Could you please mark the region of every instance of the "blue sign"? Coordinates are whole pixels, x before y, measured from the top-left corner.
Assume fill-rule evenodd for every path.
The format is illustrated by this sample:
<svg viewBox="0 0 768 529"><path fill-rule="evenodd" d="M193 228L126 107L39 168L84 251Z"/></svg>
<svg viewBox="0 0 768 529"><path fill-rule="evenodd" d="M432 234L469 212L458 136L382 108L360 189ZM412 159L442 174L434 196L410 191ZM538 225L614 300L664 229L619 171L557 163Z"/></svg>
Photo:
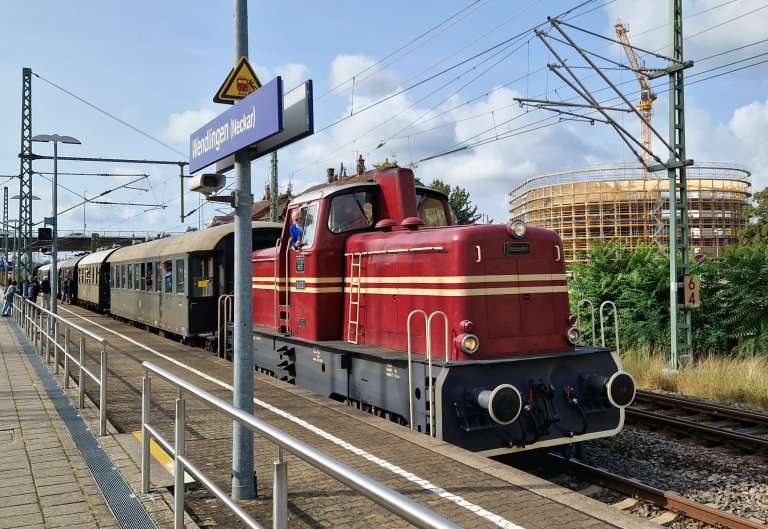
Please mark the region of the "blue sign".
<svg viewBox="0 0 768 529"><path fill-rule="evenodd" d="M240 150L248 147L254 143L282 131L283 127L282 111L283 107L282 79L277 77L241 101L215 118L190 136L190 159L189 172L194 173Z"/></svg>

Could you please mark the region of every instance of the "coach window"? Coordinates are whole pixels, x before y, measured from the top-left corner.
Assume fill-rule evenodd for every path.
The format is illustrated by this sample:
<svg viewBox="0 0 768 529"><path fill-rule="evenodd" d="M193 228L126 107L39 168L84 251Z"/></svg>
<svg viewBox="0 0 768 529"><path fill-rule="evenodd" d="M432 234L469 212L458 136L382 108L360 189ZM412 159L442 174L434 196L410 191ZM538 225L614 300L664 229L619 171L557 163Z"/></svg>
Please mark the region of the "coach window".
<svg viewBox="0 0 768 529"><path fill-rule="evenodd" d="M160 266L161 261L156 261L154 268L156 272L154 280L154 290L157 292L161 292L163 289L164 280L163 275L163 271Z"/></svg>
<svg viewBox="0 0 768 529"><path fill-rule="evenodd" d="M129 289L130 290L134 288L133 284L135 283L133 282L134 276L134 268L133 264L128 264L128 270L127 289Z"/></svg>
<svg viewBox="0 0 768 529"><path fill-rule="evenodd" d="M330 208L331 212L329 216L329 229L334 233L341 233L369 227L373 224L373 198L372 193L365 191L364 191L337 196L333 198Z"/></svg>
<svg viewBox="0 0 768 529"><path fill-rule="evenodd" d="M142 266L143 276L143 289L149 291L153 291L153 275L154 277L153 268L153 262L145 262Z"/></svg>
<svg viewBox="0 0 768 529"><path fill-rule="evenodd" d="M176 260L175 267L175 283L176 285L175 292L180 293L185 293L185 264L184 260Z"/></svg>
<svg viewBox="0 0 768 529"><path fill-rule="evenodd" d="M212 262L212 258L195 258L190 260L190 273L192 289L191 297L209 297L213 296L213 285L214 283L211 271L213 267Z"/></svg>
<svg viewBox="0 0 768 529"><path fill-rule="evenodd" d="M163 276L163 293L173 293L173 278L172 261L167 260L160 262L161 275Z"/></svg>

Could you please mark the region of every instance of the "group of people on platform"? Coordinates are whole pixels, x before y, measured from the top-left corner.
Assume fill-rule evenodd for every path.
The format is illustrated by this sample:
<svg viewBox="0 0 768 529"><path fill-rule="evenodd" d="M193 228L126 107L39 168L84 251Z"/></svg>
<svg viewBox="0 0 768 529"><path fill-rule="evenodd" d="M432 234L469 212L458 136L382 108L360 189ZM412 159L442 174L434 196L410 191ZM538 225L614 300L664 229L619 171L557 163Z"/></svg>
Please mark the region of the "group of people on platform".
<svg viewBox="0 0 768 529"><path fill-rule="evenodd" d="M0 284L1 294L3 301L2 316L10 316L13 307L14 297L16 294L23 295L28 300L35 303L38 301L38 296L42 296L41 304L44 306L50 305L51 297L51 284L48 276L44 276L40 282L33 274L28 275L26 292L23 287L19 287L16 280L10 279L5 286ZM62 289L60 296L63 302L71 303L70 280L69 271L62 282Z"/></svg>

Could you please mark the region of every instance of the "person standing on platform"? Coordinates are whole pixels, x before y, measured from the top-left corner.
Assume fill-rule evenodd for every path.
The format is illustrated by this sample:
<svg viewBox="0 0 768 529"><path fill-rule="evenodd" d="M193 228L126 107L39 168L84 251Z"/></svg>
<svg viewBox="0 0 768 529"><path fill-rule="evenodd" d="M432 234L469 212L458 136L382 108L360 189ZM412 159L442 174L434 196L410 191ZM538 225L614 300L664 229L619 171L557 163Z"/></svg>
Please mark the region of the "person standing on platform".
<svg viewBox="0 0 768 529"><path fill-rule="evenodd" d="M43 300L42 301L44 306L49 306L50 304L51 286L50 281L48 276L44 276L40 284L40 292L42 295Z"/></svg>
<svg viewBox="0 0 768 529"><path fill-rule="evenodd" d="M71 303L70 286L71 285L69 272L66 272L64 278L62 282L62 302Z"/></svg>
<svg viewBox="0 0 768 529"><path fill-rule="evenodd" d="M12 311L13 303L13 299L17 291L16 286L17 282L15 280L11 280L8 286L6 287L4 295L4 304L2 310L2 316L10 316Z"/></svg>
<svg viewBox="0 0 768 529"><path fill-rule="evenodd" d="M26 294L26 298L33 303L36 303L37 296L39 292L39 286L36 279L34 275L30 274L28 277L28 286Z"/></svg>

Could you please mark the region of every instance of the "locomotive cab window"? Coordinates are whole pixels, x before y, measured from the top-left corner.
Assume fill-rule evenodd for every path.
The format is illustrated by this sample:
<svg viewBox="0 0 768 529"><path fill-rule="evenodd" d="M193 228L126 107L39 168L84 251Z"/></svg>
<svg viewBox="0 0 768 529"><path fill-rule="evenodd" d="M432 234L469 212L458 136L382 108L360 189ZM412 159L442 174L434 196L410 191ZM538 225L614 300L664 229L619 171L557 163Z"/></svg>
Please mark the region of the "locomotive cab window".
<svg viewBox="0 0 768 529"><path fill-rule="evenodd" d="M426 227L431 227L448 226L448 220L445 212L444 201L435 197L429 196L425 193L417 191L417 206L419 218L424 221Z"/></svg>
<svg viewBox="0 0 768 529"><path fill-rule="evenodd" d="M373 196L371 192L365 191L342 195L334 197L331 203L328 228L334 233L340 233L367 228L373 225L374 220L373 209Z"/></svg>
<svg viewBox="0 0 768 529"><path fill-rule="evenodd" d="M300 247L303 250L311 248L314 242L318 204L314 203L307 206L302 206L299 210L298 218L293 220L294 224L291 229L292 238L294 235L294 231L296 231L301 242Z"/></svg>

